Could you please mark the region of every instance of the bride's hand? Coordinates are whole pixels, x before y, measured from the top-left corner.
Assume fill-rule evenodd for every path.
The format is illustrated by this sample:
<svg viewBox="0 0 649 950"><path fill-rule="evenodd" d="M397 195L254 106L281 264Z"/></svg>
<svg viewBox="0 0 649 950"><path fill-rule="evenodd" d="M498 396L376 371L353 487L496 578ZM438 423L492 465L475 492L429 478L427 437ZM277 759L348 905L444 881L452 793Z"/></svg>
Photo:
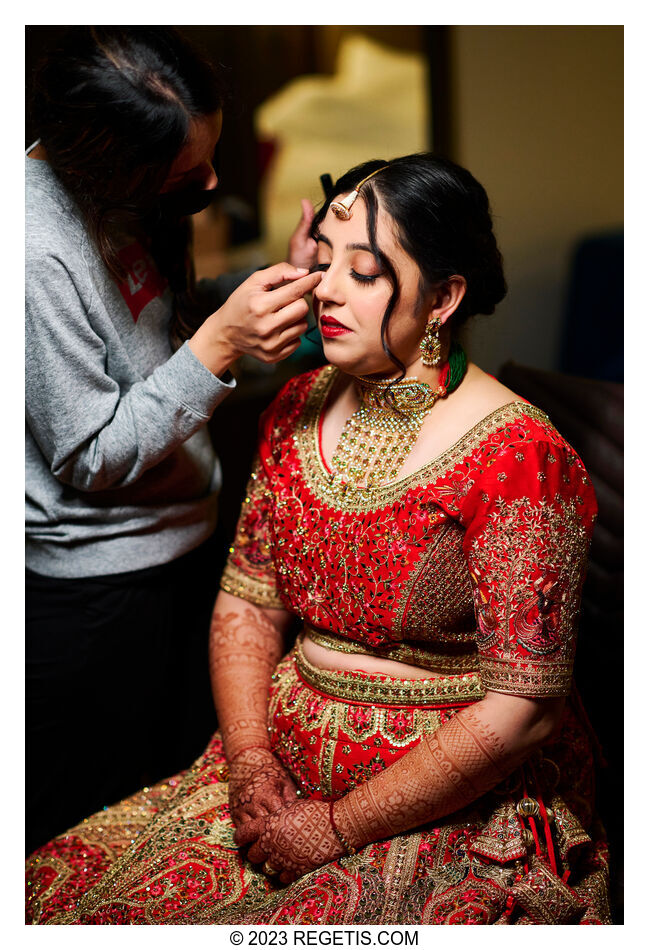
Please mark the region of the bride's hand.
<svg viewBox="0 0 649 950"><path fill-rule="evenodd" d="M279 810L297 799L296 787L289 774L274 755L269 750L255 748L242 751L229 765L229 800L231 817L236 827L255 819L262 818Z"/></svg>
<svg viewBox="0 0 649 950"><path fill-rule="evenodd" d="M328 803L311 799L298 801L267 817L248 822L235 831L235 843L241 847L250 845L247 856L251 863L263 865L264 872L270 876L279 875L279 881L287 885L304 874L336 859L345 853L331 825Z"/></svg>

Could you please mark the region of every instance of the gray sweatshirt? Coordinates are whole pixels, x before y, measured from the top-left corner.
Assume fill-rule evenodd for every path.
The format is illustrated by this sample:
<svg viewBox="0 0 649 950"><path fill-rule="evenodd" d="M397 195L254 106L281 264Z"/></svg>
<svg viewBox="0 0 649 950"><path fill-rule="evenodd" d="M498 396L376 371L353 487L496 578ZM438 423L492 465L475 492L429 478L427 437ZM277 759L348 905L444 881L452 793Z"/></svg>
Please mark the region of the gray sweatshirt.
<svg viewBox="0 0 649 950"><path fill-rule="evenodd" d="M222 475L205 425L215 407L235 385L216 378L193 354L186 343L173 354L167 333L172 310L171 293L143 248L133 244L122 252L129 269L129 279L119 287L110 276L90 240L75 204L58 182L47 162L26 157L26 566L41 574L59 577L81 577L135 570L167 562L194 548L210 535L216 523L216 501Z"/></svg>

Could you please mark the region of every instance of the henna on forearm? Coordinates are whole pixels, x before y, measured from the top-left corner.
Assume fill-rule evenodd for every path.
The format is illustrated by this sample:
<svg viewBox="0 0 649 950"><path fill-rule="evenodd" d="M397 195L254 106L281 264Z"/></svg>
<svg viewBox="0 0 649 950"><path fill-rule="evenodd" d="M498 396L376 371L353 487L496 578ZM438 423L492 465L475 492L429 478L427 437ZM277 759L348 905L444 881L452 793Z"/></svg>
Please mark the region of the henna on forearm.
<svg viewBox="0 0 649 950"><path fill-rule="evenodd" d="M283 644L281 626L284 619L281 612L277 611L277 622L273 623L260 608L222 592L217 599L212 619L210 639L210 671L213 693L227 760L230 766L229 799L231 817L237 827L246 822L271 814L295 800L296 788L290 776L271 751L267 727L268 698L272 673L280 657Z"/></svg>
<svg viewBox="0 0 649 950"><path fill-rule="evenodd" d="M280 880L285 883L350 851L357 851L371 842L387 838L444 816L472 802L509 775L550 732L562 704L536 702L517 697L492 695L465 709L394 764L331 805L313 799L292 804L271 815L247 822L237 829L235 840L240 846L249 846L248 856L253 863L263 863L267 871L281 872Z"/></svg>
<svg viewBox="0 0 649 950"><path fill-rule="evenodd" d="M477 704L458 713L432 736L425 737L420 744L387 769L352 791L333 805L335 822L347 841L356 849L444 816L470 803L492 788L514 770L530 751L526 744L508 743L496 733Z"/></svg>
<svg viewBox="0 0 649 950"><path fill-rule="evenodd" d="M228 761L249 748L270 748L267 730L268 695L272 673L281 655L282 645L282 631L268 619L261 609L244 601L237 602L231 595L220 593L212 618L210 637L210 672L213 694L226 754Z"/></svg>

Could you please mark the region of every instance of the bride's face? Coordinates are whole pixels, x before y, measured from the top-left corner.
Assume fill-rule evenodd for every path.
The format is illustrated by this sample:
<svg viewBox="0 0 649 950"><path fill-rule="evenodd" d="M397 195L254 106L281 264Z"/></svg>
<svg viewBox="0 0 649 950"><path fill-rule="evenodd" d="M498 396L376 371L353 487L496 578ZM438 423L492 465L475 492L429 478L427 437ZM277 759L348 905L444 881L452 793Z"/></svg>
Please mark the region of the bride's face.
<svg viewBox="0 0 649 950"><path fill-rule="evenodd" d="M322 337L326 359L346 372L356 375L380 374L386 376L398 374L398 369L385 354L381 340L381 321L392 292L391 282L374 257L369 246L366 207L360 196L353 204L351 220L338 220L329 208L319 230L317 266L324 274L313 294L314 311ZM427 312L419 293L420 269L399 244L394 233L392 219L379 207L376 231L377 245L392 263L399 281L400 297L389 321L386 340L392 352L409 368L419 360L419 342L424 332Z"/></svg>

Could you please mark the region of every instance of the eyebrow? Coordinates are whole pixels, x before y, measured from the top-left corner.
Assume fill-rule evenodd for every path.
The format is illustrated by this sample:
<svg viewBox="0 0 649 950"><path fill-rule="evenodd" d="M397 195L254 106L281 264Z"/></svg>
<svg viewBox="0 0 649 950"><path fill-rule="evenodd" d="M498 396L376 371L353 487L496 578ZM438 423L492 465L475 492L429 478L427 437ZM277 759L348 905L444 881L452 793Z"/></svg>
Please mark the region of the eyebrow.
<svg viewBox="0 0 649 950"><path fill-rule="evenodd" d="M373 254L371 247L365 243L351 243L346 245L346 250L354 250L367 251ZM316 236L316 241L321 242L333 249L332 242L323 234L319 232Z"/></svg>

